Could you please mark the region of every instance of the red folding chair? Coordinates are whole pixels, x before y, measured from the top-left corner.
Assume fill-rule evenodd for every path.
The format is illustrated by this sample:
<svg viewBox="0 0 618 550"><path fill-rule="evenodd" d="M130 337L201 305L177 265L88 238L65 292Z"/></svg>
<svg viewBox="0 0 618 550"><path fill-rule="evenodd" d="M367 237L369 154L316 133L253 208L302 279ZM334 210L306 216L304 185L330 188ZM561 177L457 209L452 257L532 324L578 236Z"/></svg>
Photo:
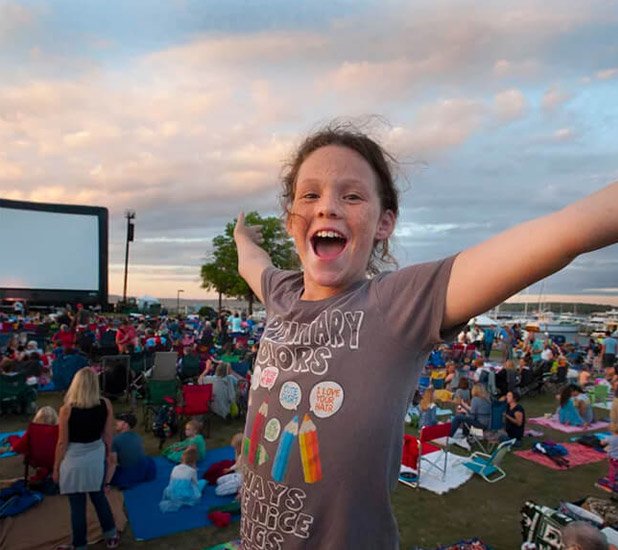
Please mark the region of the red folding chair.
<svg viewBox="0 0 618 550"><path fill-rule="evenodd" d="M402 464L411 468L416 471L416 483L413 485L417 487L420 481L423 461L429 468L434 468L441 471L443 480L446 474L448 458L448 450L450 442L450 437L451 423L444 423L431 426L426 426L422 427L418 438L409 434L404 435L404 442L402 458ZM436 445L437 440L444 440L437 443Z"/></svg>
<svg viewBox="0 0 618 550"><path fill-rule="evenodd" d="M204 415L205 424L207 429L206 437L210 437L210 421L211 413L210 406L213 395L213 384L206 384L204 385L184 385L181 389L181 398L180 402L176 407L176 412L179 418L181 427L179 430L180 438L184 433L182 426L189 417L200 415Z"/></svg>
<svg viewBox="0 0 618 550"><path fill-rule="evenodd" d="M30 467L39 469L36 477L44 477L53 471L55 456L55 451L58 439L59 429L58 425L50 425L46 424L30 423L23 437L14 447L15 452L24 455L24 464L25 466L24 479L27 485L28 482L29 472Z"/></svg>

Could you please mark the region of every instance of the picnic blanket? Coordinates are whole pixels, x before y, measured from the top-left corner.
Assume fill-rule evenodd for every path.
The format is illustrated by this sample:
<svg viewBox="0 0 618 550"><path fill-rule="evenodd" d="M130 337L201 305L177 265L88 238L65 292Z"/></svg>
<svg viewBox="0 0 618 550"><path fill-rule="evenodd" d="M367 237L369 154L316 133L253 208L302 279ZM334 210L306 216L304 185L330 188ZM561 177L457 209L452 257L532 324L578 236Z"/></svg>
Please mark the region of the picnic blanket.
<svg viewBox="0 0 618 550"><path fill-rule="evenodd" d="M194 506L190 507L184 506L176 512L161 513L159 506L163 492L169 481L171 470L176 465L164 457L154 457L158 474L154 480L140 484L124 491L125 505L135 540L150 540L167 535L207 526L212 524L208 517L209 508L233 502L235 496L220 497L215 495L215 487L210 485L206 486L201 501ZM198 463L198 479L208 467L216 462L227 459L234 459L234 449L230 446L207 451L206 458Z"/></svg>
<svg viewBox="0 0 618 550"><path fill-rule="evenodd" d="M576 443L560 443L568 450L568 454L565 458L569 460L569 468L585 464L593 463L605 460L607 455L592 448ZM520 457L540 464L554 470L564 470L568 468L562 468L549 458L531 450L523 450L512 453Z"/></svg>
<svg viewBox="0 0 618 550"><path fill-rule="evenodd" d="M567 433L587 432L602 429L607 429L610 423L601 421L592 423L588 426L569 426L562 424L554 416L550 418L540 417L531 418L527 421L530 423L539 425L556 430Z"/></svg>
<svg viewBox="0 0 618 550"><path fill-rule="evenodd" d="M55 385L53 381L51 381L44 385L39 385L37 389L38 392L49 392L56 391L56 389Z"/></svg>
<svg viewBox="0 0 618 550"><path fill-rule="evenodd" d="M522 520L521 518L522 537L524 542L533 543L535 548L539 550L561 550L562 546L562 538L561 531L563 527L573 520L569 517L555 510L545 506L539 505L531 501L527 501L521 510Z"/></svg>
<svg viewBox="0 0 618 550"><path fill-rule="evenodd" d="M64 495L46 496L39 504L17 516L5 518L0 521L0 548L14 550L48 550L62 544L70 544L71 537L70 511L68 497ZM107 496L114 516L117 528L122 531L126 528L127 519L123 510L123 493L113 489ZM103 535L95 512L88 498L87 520L88 524L88 543L93 544L103 539Z"/></svg>
<svg viewBox="0 0 618 550"><path fill-rule="evenodd" d="M440 495L445 493L462 485L472 477L473 472L462 464L468 460L466 457L461 457L452 453L448 453L447 466L447 471L443 480L442 477L442 472L426 463L422 464L421 476L419 487ZM401 473L410 472L415 472L412 468L402 465L400 471ZM427 455L431 461L436 461L434 454L442 452L440 450ZM440 463L441 465L443 460L441 457Z"/></svg>
<svg viewBox="0 0 618 550"><path fill-rule="evenodd" d="M0 433L0 446L2 446L9 443L5 441L9 436L16 435L21 437L26 432L22 429L21 431ZM4 453L0 454L0 458L5 458L9 457L16 456L17 452L9 451Z"/></svg>

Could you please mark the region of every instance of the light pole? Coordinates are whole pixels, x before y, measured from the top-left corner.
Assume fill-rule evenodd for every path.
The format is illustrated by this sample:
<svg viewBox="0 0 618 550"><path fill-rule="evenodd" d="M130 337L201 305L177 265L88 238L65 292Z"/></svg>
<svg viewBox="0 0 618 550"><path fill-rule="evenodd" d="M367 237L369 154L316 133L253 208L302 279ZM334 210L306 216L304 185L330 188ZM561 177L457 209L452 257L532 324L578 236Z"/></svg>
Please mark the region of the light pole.
<svg viewBox="0 0 618 550"><path fill-rule="evenodd" d="M185 291L182 289L178 289L177 292L177 314L179 318L180 316L180 293L182 293Z"/></svg>
<svg viewBox="0 0 618 550"><path fill-rule="evenodd" d="M135 219L135 211L131 210L126 210L125 215L127 222L127 234L126 238L125 261L124 281L123 294L123 303L126 307L127 297L127 287L128 271L129 249L129 243L134 241L134 223L131 221Z"/></svg>

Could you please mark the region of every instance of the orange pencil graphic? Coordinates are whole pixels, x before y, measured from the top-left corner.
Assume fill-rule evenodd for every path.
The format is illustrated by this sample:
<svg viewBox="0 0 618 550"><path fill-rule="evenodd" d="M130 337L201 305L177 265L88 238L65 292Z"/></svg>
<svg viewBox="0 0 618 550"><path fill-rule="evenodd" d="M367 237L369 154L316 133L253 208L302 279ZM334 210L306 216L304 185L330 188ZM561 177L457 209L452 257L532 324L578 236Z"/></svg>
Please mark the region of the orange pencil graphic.
<svg viewBox="0 0 618 550"><path fill-rule="evenodd" d="M322 479L322 471L319 451L319 447L316 427L310 418L308 414L305 414L299 432L299 444L304 477L305 483L314 483Z"/></svg>
<svg viewBox="0 0 618 550"><path fill-rule="evenodd" d="M256 453L262 434L266 417L268 413L268 405L266 401L264 401L259 408L254 421L251 433L251 439L249 447L249 463L252 464L255 462Z"/></svg>

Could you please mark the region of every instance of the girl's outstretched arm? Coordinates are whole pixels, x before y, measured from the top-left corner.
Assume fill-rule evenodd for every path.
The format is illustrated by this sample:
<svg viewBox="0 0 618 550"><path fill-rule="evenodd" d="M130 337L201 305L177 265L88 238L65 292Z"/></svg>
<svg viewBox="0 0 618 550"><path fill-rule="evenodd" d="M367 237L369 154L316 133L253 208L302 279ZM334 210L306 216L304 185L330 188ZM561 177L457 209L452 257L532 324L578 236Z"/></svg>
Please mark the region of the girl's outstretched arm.
<svg viewBox="0 0 618 550"><path fill-rule="evenodd" d="M259 226L246 225L244 214L242 211L238 217L234 230L234 238L236 243L238 255L238 271L250 287L259 300L263 302L261 283L261 277L264 269L272 265L270 257L266 251L259 246L262 242L261 230Z"/></svg>
<svg viewBox="0 0 618 550"><path fill-rule="evenodd" d="M490 239L459 254L454 262L448 287L443 328L450 328L488 310L529 285L563 268L579 255L618 242L618 181L552 214L520 224Z"/></svg>

